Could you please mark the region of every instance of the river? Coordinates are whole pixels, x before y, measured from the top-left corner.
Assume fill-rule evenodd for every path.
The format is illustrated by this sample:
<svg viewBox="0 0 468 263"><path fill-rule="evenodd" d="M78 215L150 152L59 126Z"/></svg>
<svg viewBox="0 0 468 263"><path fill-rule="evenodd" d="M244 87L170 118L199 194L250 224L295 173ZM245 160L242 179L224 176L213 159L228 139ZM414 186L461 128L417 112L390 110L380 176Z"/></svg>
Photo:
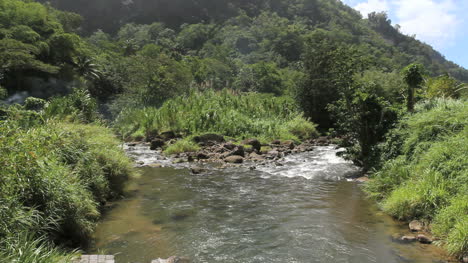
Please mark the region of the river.
<svg viewBox="0 0 468 263"><path fill-rule="evenodd" d="M165 160L142 146L129 148L128 153L139 161L162 163L170 167L162 168L140 167L141 176L129 181L126 198L115 203L115 207L105 214L96 231L94 251L116 255L117 263L149 263L152 259L169 257L175 255L188 257L194 262L252 263L269 262L293 263L332 262L353 262L357 263L378 262L443 262L440 249L432 245L398 243L392 236L408 234L407 226L397 222L379 212L374 203L366 199L360 184L345 179L347 175L357 172L357 167L336 156L338 150L332 146L316 147L315 151L288 156L280 166L272 164L252 170L247 166L222 169L210 166L205 173L197 175L191 174L186 164L171 166L169 160Z"/></svg>

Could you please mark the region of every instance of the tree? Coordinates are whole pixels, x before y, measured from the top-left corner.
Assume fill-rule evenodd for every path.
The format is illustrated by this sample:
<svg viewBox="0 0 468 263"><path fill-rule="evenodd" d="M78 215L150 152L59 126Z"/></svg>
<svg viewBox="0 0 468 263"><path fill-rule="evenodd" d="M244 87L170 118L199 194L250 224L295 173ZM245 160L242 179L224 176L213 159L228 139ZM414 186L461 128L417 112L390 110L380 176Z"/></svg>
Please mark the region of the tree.
<svg viewBox="0 0 468 263"><path fill-rule="evenodd" d="M377 95L382 88L377 84L373 82L362 82L358 81L353 84L352 91L346 97L342 97L334 103L329 105L328 108L332 114L336 118L337 132L345 138L345 145L347 145L347 157L366 170L374 164L377 160L378 152L375 146L381 141L386 133L397 119L397 113L392 108L387 100Z"/></svg>
<svg viewBox="0 0 468 263"><path fill-rule="evenodd" d="M414 99L416 89L420 88L420 87L424 80L423 73L424 75L424 67L420 64L414 63L409 65L405 68L402 71L404 79L407 85L407 109L410 113L414 111L415 97Z"/></svg>

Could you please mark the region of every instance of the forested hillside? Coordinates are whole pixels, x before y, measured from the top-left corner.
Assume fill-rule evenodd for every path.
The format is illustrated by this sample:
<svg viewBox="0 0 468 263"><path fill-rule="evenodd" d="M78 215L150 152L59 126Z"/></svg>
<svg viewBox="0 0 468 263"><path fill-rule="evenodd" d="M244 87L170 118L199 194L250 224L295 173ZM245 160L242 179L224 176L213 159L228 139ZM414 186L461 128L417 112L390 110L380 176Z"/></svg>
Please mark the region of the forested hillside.
<svg viewBox="0 0 468 263"><path fill-rule="evenodd" d="M383 69L389 69L415 62L423 63L435 76L446 72L463 81L468 81L468 71L447 60L430 46L403 34L399 32L398 27L394 27L384 13L371 14L363 19L359 12L345 5L339 0L257 0L253 1L237 0L222 1L212 0L199 1L195 0L161 0L151 1L145 0L115 1L111 0L99 1L84 0L78 1L66 0L64 1L50 1L52 5L60 9L71 11L81 14L85 19L80 31L86 35L91 34L100 29L107 33L116 34L122 26L129 23L144 24L159 22L179 33L183 24L199 24L217 26L210 31L210 35L200 39L199 48L207 42L211 42L221 39L225 36L223 32L234 34L239 33L231 27L233 18L244 14L251 18L265 15L270 18L268 22L264 22L256 27L276 27L281 34L260 35L244 34L239 35L236 40L243 42L250 47L248 53L255 51L262 53L267 50L259 44L266 39L274 44L280 42L282 38L290 38L291 42L297 36L304 36L311 31L318 29L328 30L335 40L350 45L358 44L367 50L376 60L376 65ZM292 57L273 49L279 55L290 62ZM250 22L244 19L242 27L251 27L251 22L256 23L256 19ZM292 48L291 52L302 53L297 47L289 46L288 49ZM181 48L194 48L182 45ZM284 42L283 48L289 45ZM266 48L271 51L272 46ZM237 51L242 47L237 46Z"/></svg>

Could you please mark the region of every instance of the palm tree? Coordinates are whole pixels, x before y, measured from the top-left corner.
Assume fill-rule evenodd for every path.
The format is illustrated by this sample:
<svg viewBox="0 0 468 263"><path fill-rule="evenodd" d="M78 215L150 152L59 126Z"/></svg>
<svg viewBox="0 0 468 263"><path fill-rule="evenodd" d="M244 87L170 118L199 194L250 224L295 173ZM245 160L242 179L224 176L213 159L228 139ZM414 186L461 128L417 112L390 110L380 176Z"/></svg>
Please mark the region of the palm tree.
<svg viewBox="0 0 468 263"><path fill-rule="evenodd" d="M98 65L94 63L92 58L85 56L80 56L75 59L74 65L79 75L84 77L86 81L95 81L101 78L102 73L100 71Z"/></svg>

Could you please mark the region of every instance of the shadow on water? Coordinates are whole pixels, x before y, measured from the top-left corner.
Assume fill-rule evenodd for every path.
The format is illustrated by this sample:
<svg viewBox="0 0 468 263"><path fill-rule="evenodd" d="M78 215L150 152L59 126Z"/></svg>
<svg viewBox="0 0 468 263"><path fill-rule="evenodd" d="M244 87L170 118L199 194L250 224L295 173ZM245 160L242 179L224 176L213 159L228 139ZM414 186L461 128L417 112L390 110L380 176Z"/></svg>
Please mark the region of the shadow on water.
<svg viewBox="0 0 468 263"><path fill-rule="evenodd" d="M380 213L372 202L367 200L358 184L346 180L343 175L357 172L356 168L336 155L337 150L332 147L318 147L315 151L287 157L284 161L284 166L263 166L253 171L246 168L236 167L223 170L213 169L204 174L192 175L185 169L178 167L156 168L141 168L142 176L130 182L128 186L129 196L106 214L96 231L95 248L115 255L118 263L147 263L156 258L166 258L173 255L187 256L195 262L237 262L241 263L274 262L352 262L360 263L373 262L440 262L440 251L433 246L418 244L401 244L393 241L392 235L408 233L405 226ZM144 161L153 158L145 149L137 149L132 153L138 160L140 152Z"/></svg>

